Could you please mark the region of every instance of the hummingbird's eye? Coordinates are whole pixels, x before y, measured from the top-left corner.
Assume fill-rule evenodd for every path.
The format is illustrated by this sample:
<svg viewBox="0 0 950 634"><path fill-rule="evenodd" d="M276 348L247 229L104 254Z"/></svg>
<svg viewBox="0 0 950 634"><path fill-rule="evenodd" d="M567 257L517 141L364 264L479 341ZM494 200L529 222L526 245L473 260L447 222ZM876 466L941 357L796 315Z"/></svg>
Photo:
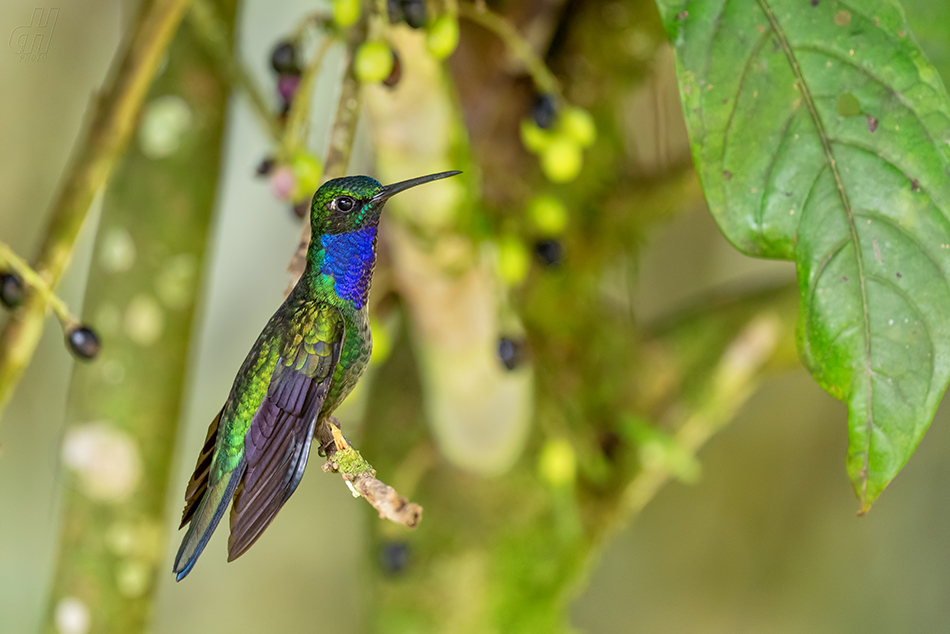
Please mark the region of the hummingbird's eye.
<svg viewBox="0 0 950 634"><path fill-rule="evenodd" d="M353 209L355 205L355 201L352 197L346 196L341 196L336 199L336 205L337 209L343 212L348 212Z"/></svg>

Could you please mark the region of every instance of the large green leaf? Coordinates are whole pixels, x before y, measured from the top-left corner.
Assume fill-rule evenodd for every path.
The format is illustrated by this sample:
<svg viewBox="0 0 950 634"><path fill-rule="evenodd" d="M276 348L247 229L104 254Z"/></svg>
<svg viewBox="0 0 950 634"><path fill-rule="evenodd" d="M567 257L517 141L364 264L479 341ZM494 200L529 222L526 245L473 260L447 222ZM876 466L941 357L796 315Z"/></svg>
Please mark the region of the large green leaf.
<svg viewBox="0 0 950 634"><path fill-rule="evenodd" d="M847 403L849 412L847 469L864 512L907 462L930 423L950 377L950 175L950 103L939 76L917 47L898 4L885 0L863 0L850 3L821 0L658 0L665 24L677 51L677 73L694 156L712 212L729 241L748 255L796 261L800 290L799 348L804 362L824 390Z"/></svg>

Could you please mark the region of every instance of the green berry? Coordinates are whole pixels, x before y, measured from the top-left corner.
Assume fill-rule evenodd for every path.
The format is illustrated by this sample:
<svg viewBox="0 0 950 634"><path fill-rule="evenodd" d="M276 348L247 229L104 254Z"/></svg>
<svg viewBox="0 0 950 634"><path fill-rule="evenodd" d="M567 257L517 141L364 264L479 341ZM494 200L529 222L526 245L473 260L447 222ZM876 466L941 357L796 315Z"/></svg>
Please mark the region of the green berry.
<svg viewBox="0 0 950 634"><path fill-rule="evenodd" d="M313 195L320 184L323 168L320 160L312 155L305 153L299 153L293 158L292 167L294 178L294 188L292 196L293 201L309 200Z"/></svg>
<svg viewBox="0 0 950 634"><path fill-rule="evenodd" d="M583 161L580 146L572 139L564 137L558 137L544 149L541 155L541 165L543 173L553 183L566 183L575 179L580 172Z"/></svg>
<svg viewBox="0 0 950 634"><path fill-rule="evenodd" d="M548 236L556 236L562 234L566 228L568 220L568 212L561 200L546 193L535 198L529 203L528 212L531 223L542 234Z"/></svg>
<svg viewBox="0 0 950 634"><path fill-rule="evenodd" d="M360 16L361 10L360 0L333 0L333 19L335 24L342 28L346 28L356 23Z"/></svg>
<svg viewBox="0 0 950 634"><path fill-rule="evenodd" d="M531 256L527 248L517 237L508 235L500 238L497 245L498 267L498 273L503 282L511 286L521 283L526 277L530 267Z"/></svg>
<svg viewBox="0 0 950 634"><path fill-rule="evenodd" d="M393 339L388 329L385 325L375 318L370 318L370 325L372 336L372 354L370 364L374 366L381 364L390 356L393 345Z"/></svg>
<svg viewBox="0 0 950 634"><path fill-rule="evenodd" d="M528 151L534 154L540 154L547 148L556 137L551 131L542 129L531 119L522 119L520 126L520 135L523 144Z"/></svg>
<svg viewBox="0 0 950 634"><path fill-rule="evenodd" d="M356 75L363 83L372 83L381 82L389 77L392 72L394 63L393 53L387 44L380 41L362 43L357 52L355 62Z"/></svg>
<svg viewBox="0 0 950 634"><path fill-rule="evenodd" d="M426 39L426 44L429 51L436 59L444 59L448 57L453 53L457 46L459 41L459 28L458 21L456 16L446 14L441 16L434 21L429 28Z"/></svg>
<svg viewBox="0 0 950 634"><path fill-rule="evenodd" d="M572 139L583 148L590 147L596 139L596 127L593 118L590 113L583 109L578 107L571 107L562 112L560 119L559 126L564 135Z"/></svg>
<svg viewBox="0 0 950 634"><path fill-rule="evenodd" d="M571 444L565 439L555 439L547 442L541 450L538 461L538 470L540 478L549 485L553 487L561 487L573 484L576 478L577 460L575 451Z"/></svg>

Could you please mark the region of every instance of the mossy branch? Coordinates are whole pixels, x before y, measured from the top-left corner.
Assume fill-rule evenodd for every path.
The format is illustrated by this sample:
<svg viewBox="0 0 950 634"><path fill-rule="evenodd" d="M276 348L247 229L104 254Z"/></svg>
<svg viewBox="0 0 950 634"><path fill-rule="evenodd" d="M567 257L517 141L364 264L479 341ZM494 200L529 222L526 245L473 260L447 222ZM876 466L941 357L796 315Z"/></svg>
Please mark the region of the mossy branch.
<svg viewBox="0 0 950 634"><path fill-rule="evenodd" d="M125 151L136 125L141 107L164 54L180 22L189 0L155 0L144 5L135 24L115 60L107 88L93 100L93 111L89 128L78 138L76 154L52 207L44 239L32 268L50 289L54 289L68 265L76 239L93 199L108 181L116 164ZM48 300L42 292L28 292L23 305L10 318L0 335L0 412L9 401L19 380L32 357L42 333Z"/></svg>
<svg viewBox="0 0 950 634"><path fill-rule="evenodd" d="M399 495L395 489L376 478L376 471L344 437L335 421L331 419L330 426L333 439L327 452L328 458L323 468L324 472L340 473L354 497L363 497L378 511L379 516L410 528L415 528L422 519L422 507Z"/></svg>

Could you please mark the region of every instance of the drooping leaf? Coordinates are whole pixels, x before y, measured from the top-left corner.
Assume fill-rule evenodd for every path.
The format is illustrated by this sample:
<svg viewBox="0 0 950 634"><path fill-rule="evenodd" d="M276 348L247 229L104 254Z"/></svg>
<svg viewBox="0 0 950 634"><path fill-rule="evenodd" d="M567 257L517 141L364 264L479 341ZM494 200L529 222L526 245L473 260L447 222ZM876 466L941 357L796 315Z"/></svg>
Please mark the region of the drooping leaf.
<svg viewBox="0 0 950 634"><path fill-rule="evenodd" d="M939 76L920 51L897 4L888 0L865 0L848 3L831 0L658 0L665 25L676 48L678 78L695 160L712 213L730 242L748 255L796 261L800 290L799 343L802 360L822 387L849 406L847 469L864 512L907 462L930 423L950 377L950 104Z"/></svg>

